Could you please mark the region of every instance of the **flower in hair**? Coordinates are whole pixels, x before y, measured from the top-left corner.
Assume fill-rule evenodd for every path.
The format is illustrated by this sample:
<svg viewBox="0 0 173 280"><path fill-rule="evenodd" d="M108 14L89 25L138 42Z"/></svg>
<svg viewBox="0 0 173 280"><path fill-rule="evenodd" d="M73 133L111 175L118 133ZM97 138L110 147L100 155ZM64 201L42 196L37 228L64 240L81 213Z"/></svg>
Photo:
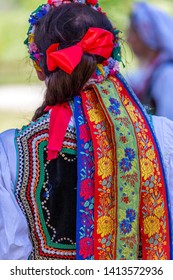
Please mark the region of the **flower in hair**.
<svg viewBox="0 0 173 280"><path fill-rule="evenodd" d="M50 5L54 5L56 7L62 4L70 3L73 1L69 0L48 0L48 4Z"/></svg>
<svg viewBox="0 0 173 280"><path fill-rule="evenodd" d="M86 0L86 3L89 4L93 5L94 7L98 2L98 0Z"/></svg>

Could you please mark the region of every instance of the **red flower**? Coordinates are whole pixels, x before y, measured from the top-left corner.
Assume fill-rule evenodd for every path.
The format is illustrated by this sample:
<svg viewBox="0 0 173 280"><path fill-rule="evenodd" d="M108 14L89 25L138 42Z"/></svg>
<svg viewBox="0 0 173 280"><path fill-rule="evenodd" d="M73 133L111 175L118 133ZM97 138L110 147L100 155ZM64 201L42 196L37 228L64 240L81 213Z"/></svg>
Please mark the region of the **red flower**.
<svg viewBox="0 0 173 280"><path fill-rule="evenodd" d="M80 136L82 140L83 138L84 142L86 142L90 140L90 133L88 129L87 128L86 124L84 124L80 126Z"/></svg>
<svg viewBox="0 0 173 280"><path fill-rule="evenodd" d="M80 249L79 254L83 256L84 260L85 259L93 254L93 246L94 248L93 244L94 245L93 243L93 239L88 237L86 237L80 240Z"/></svg>
<svg viewBox="0 0 173 280"><path fill-rule="evenodd" d="M126 196L122 198L122 201L126 203L127 204L130 202L128 196Z"/></svg>
<svg viewBox="0 0 173 280"><path fill-rule="evenodd" d="M83 180L81 184L81 188L80 195L86 200L90 198L94 195L93 184L92 180L90 179L85 179L87 180Z"/></svg>
<svg viewBox="0 0 173 280"><path fill-rule="evenodd" d="M87 0L86 3L89 4L93 5L93 6L97 4L98 2L98 0Z"/></svg>

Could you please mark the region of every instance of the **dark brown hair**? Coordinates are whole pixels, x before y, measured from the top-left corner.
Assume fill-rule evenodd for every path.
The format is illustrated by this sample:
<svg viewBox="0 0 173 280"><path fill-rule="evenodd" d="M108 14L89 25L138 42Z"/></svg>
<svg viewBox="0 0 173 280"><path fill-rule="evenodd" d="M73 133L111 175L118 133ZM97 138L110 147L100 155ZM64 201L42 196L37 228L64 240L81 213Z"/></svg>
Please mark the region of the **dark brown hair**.
<svg viewBox="0 0 173 280"><path fill-rule="evenodd" d="M69 4L63 4L58 7L51 10L38 22L34 33L35 35L35 42L42 54L41 66L47 78L47 87L45 99L41 107L36 110L33 120L35 120L42 115L43 115L45 106L50 105L55 105L58 103L62 103L72 99L76 94L77 96L95 70L98 63L102 63L104 59L99 56L88 54L84 54L81 61L75 69L70 75L58 68L54 72L49 72L46 62L46 51L51 44L55 43L59 43L59 50L74 45L81 40L89 28L92 27L102 28L111 32L114 34L114 30L112 24L105 15L84 4L74 3Z"/></svg>

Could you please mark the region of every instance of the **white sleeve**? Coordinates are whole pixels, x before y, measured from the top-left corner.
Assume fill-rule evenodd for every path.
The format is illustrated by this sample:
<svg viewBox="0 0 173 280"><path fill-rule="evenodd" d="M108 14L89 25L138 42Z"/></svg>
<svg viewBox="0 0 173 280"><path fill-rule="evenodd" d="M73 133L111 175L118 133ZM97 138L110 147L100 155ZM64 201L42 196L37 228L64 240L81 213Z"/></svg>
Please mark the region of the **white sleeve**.
<svg viewBox="0 0 173 280"><path fill-rule="evenodd" d="M154 128L159 145L162 153L165 169L168 185L168 192L171 206L172 226L173 224L173 121L163 117L159 117L153 116L153 122Z"/></svg>
<svg viewBox="0 0 173 280"><path fill-rule="evenodd" d="M157 106L156 116L157 115L166 117L172 120L173 120L173 65L169 64L161 71L163 72L159 74L159 78L157 78L154 85L153 86L153 92L152 94L156 102Z"/></svg>
<svg viewBox="0 0 173 280"><path fill-rule="evenodd" d="M4 147L1 136L0 134L0 260L21 260L28 259L32 249L31 240L30 242L28 227L26 219L19 206L16 200L14 193L14 183L11 175L11 171L9 167L9 160L6 151L6 147L8 151L8 145ZM12 163L13 161L13 156L11 153Z"/></svg>

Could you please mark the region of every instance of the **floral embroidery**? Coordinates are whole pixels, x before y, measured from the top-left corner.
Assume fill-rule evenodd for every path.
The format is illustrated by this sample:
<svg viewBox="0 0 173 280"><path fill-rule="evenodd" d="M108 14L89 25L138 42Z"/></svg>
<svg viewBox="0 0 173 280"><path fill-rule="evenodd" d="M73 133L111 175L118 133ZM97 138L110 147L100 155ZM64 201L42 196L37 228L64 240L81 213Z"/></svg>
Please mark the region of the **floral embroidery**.
<svg viewBox="0 0 173 280"><path fill-rule="evenodd" d="M111 98L109 100L111 104L108 108L108 109L112 114L116 116L119 115L120 115L121 111L119 110L120 106L120 104L117 99Z"/></svg>
<svg viewBox="0 0 173 280"><path fill-rule="evenodd" d="M160 226L159 219L154 216L149 216L145 218L144 221L144 233L148 235L150 237L154 234L158 232L159 232L160 228Z"/></svg>
<svg viewBox="0 0 173 280"><path fill-rule="evenodd" d="M152 131L148 124L148 120L144 113L140 108L140 104L138 108L137 108L135 99L130 89L119 73L116 77L117 78L113 79L125 107L134 124L135 131L138 143L140 165L141 167L141 203L140 207L141 217L141 227L142 240L145 240L143 244L145 244L143 250L143 259L169 259L169 227L168 213L166 193L166 185L160 154ZM134 178L129 173L127 178L126 174L122 177L126 177L126 182L135 182ZM125 93L130 91L130 95ZM125 200L127 201L127 199L124 195ZM125 88L122 90L123 85ZM123 191L126 188L122 188Z"/></svg>
<svg viewBox="0 0 173 280"><path fill-rule="evenodd" d="M130 160L126 158L122 158L119 164L122 171L125 172L129 171L132 167L132 165L131 161L128 161Z"/></svg>
<svg viewBox="0 0 173 280"><path fill-rule="evenodd" d="M113 163L111 159L107 157L102 157L98 162L98 173L100 177L101 175L102 179L103 179L112 174L113 170Z"/></svg>
<svg viewBox="0 0 173 280"><path fill-rule="evenodd" d="M141 165L142 173L145 175L143 175L145 180L151 176L154 172L154 166L152 162L148 159L146 158L142 158L141 161Z"/></svg>
<svg viewBox="0 0 173 280"><path fill-rule="evenodd" d="M88 113L91 121L97 124L102 121L104 120L104 115L102 111L98 109L91 109Z"/></svg>
<svg viewBox="0 0 173 280"><path fill-rule="evenodd" d="M133 161L134 157L135 159L135 154L134 150L130 148L126 148L125 151L125 156L131 161Z"/></svg>
<svg viewBox="0 0 173 280"><path fill-rule="evenodd" d="M154 213L156 216L156 217L160 218L164 216L165 212L163 207L161 206L157 206L159 207L155 208Z"/></svg>
<svg viewBox="0 0 173 280"><path fill-rule="evenodd" d="M131 209L127 209L129 210L126 210L126 218L128 218L130 222L133 222L136 218L136 214L135 210Z"/></svg>
<svg viewBox="0 0 173 280"><path fill-rule="evenodd" d="M92 181L89 177L88 179L86 179L81 182L81 187L80 194L83 198L84 196L84 200L87 200L91 198L91 196L92 198L94 194L93 185L93 179Z"/></svg>
<svg viewBox="0 0 173 280"><path fill-rule="evenodd" d="M113 230L113 219L109 216L102 216L104 217L100 217L98 220L98 227L97 231L99 235L100 233L102 238L103 237L107 235L108 234L112 234Z"/></svg>
<svg viewBox="0 0 173 280"><path fill-rule="evenodd" d="M125 234L130 233L132 229L132 226L129 220L125 219L123 220L122 220L120 224L120 228L124 235Z"/></svg>
<svg viewBox="0 0 173 280"><path fill-rule="evenodd" d="M87 237L86 237L80 240L80 250L79 254L83 256L84 259L86 259L92 255L93 254L94 244L93 238Z"/></svg>

